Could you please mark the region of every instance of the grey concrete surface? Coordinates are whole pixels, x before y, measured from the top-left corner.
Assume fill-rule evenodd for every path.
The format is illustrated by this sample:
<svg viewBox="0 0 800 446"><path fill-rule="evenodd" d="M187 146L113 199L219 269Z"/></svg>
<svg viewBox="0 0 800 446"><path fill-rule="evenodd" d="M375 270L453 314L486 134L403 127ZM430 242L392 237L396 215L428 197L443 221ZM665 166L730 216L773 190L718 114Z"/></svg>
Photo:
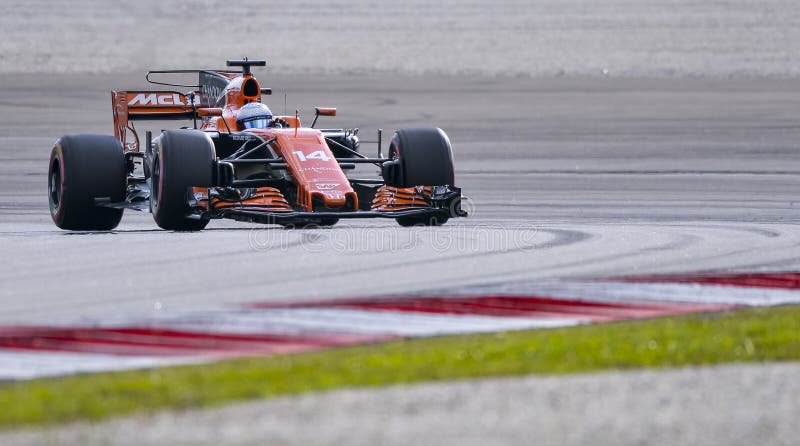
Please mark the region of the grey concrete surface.
<svg viewBox="0 0 800 446"><path fill-rule="evenodd" d="M0 443L19 445L68 445L77 444L130 445L244 445L267 444L294 445L531 445L743 445L797 445L795 421L800 412L798 400L800 364L755 364L666 371L637 371L576 376L507 378L370 389L358 389L249 403L214 409L179 411L92 424L80 423L51 429L0 434Z"/></svg>
<svg viewBox="0 0 800 446"><path fill-rule="evenodd" d="M337 1L297 0L289 4L249 0L222 3L209 0L138 0L134 2L97 0L3 0L0 4L6 12L0 18L0 73L55 72L111 72L150 67L203 67L220 64L223 59L242 56L269 57L281 73L327 72L338 73L402 72L408 74L634 77L796 77L800 72L800 49L793 43L800 40L800 8L794 0L633 0L501 0L497 1L459 0L428 1L356 0Z"/></svg>

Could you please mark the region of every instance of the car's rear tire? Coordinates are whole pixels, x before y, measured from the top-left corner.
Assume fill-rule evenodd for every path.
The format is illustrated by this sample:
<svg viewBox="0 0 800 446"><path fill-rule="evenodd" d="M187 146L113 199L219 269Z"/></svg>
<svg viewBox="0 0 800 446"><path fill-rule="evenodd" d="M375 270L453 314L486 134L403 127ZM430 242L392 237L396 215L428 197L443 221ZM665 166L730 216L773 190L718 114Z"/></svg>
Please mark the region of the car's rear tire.
<svg viewBox="0 0 800 446"><path fill-rule="evenodd" d="M163 132L156 142L151 172L151 185L150 208L157 225L163 229L178 231L198 231L205 228L210 220L193 215L189 203L189 194L192 187L213 187L213 171L216 154L213 143L208 135L201 131L193 130L172 130Z"/></svg>
<svg viewBox="0 0 800 446"><path fill-rule="evenodd" d="M384 170L383 174L387 184L391 186L402 188L424 185L429 186L454 185L454 167L452 149L449 139L442 129L434 128L409 128L397 130L392 139L389 150L389 158L393 159L392 167Z"/></svg>
<svg viewBox="0 0 800 446"><path fill-rule="evenodd" d="M121 143L113 136L84 134L64 136L58 139L51 152L48 175L48 191L49 205L53 221L60 228L70 230L111 230L118 226L123 214L123 209L118 209L95 206L95 199L103 199L112 202L123 202L125 197L127 174L127 165Z"/></svg>

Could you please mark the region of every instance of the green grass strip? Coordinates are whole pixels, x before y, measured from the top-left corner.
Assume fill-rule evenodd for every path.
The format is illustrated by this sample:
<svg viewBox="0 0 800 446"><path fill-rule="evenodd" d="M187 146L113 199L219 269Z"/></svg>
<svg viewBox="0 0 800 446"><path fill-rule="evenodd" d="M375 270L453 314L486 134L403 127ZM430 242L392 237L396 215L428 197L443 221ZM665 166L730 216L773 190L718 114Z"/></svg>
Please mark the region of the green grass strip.
<svg viewBox="0 0 800 446"><path fill-rule="evenodd" d="M233 401L328 390L343 387L357 387L506 375L577 373L613 369L702 365L736 362L800 360L800 307L790 306L575 327L558 329L422 339L265 358L231 360L200 366L185 366L135 371L85 375L0 384L0 427L7 429L21 425L58 423L74 420L96 420L118 415L172 408L207 407Z"/></svg>

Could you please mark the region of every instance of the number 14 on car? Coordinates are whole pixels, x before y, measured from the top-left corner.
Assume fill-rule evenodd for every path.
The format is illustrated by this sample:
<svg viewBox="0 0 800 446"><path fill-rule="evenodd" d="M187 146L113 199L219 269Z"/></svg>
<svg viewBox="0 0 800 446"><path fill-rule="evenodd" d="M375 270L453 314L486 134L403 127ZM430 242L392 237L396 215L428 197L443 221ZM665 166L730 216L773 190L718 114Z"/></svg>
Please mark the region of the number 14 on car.
<svg viewBox="0 0 800 446"><path fill-rule="evenodd" d="M321 150L317 150L310 153L306 155L301 151L293 151L293 155L294 153L302 163L310 159L317 159L323 161L328 161L331 159L325 152Z"/></svg>

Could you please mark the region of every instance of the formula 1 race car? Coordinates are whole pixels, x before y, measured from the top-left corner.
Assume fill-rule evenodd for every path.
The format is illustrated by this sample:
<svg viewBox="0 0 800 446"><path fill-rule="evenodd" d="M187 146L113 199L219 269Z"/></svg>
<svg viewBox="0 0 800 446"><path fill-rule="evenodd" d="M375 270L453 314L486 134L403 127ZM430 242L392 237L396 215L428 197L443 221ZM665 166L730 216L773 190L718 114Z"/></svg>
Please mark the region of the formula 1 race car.
<svg viewBox="0 0 800 446"><path fill-rule="evenodd" d="M344 218L392 217L401 225L441 225L450 218L467 216L461 205L461 190L455 186L452 147L447 135L439 128L408 128L395 131L385 158L381 153L381 131L377 139L377 158L361 155L358 129L314 129L318 116L335 116L337 109L317 107L312 127L303 127L298 114L274 117L260 99L272 91L262 87L251 72L251 67L267 65L264 60L227 60L227 67L240 67L241 71L221 70L173 70L148 72L146 79L154 84L193 88L187 93L172 91L111 91L115 136L78 134L59 137L51 153L48 178L50 211L56 226L66 230L110 230L119 225L124 209L149 210L160 228L179 231L201 231L211 219L224 218L294 227L329 226ZM154 138L151 131L145 132L143 152L134 120L189 120L193 126L163 131ZM380 168L380 178L350 178L344 173L360 164L371 164ZM158 82L151 77L198 73L198 85Z"/></svg>

